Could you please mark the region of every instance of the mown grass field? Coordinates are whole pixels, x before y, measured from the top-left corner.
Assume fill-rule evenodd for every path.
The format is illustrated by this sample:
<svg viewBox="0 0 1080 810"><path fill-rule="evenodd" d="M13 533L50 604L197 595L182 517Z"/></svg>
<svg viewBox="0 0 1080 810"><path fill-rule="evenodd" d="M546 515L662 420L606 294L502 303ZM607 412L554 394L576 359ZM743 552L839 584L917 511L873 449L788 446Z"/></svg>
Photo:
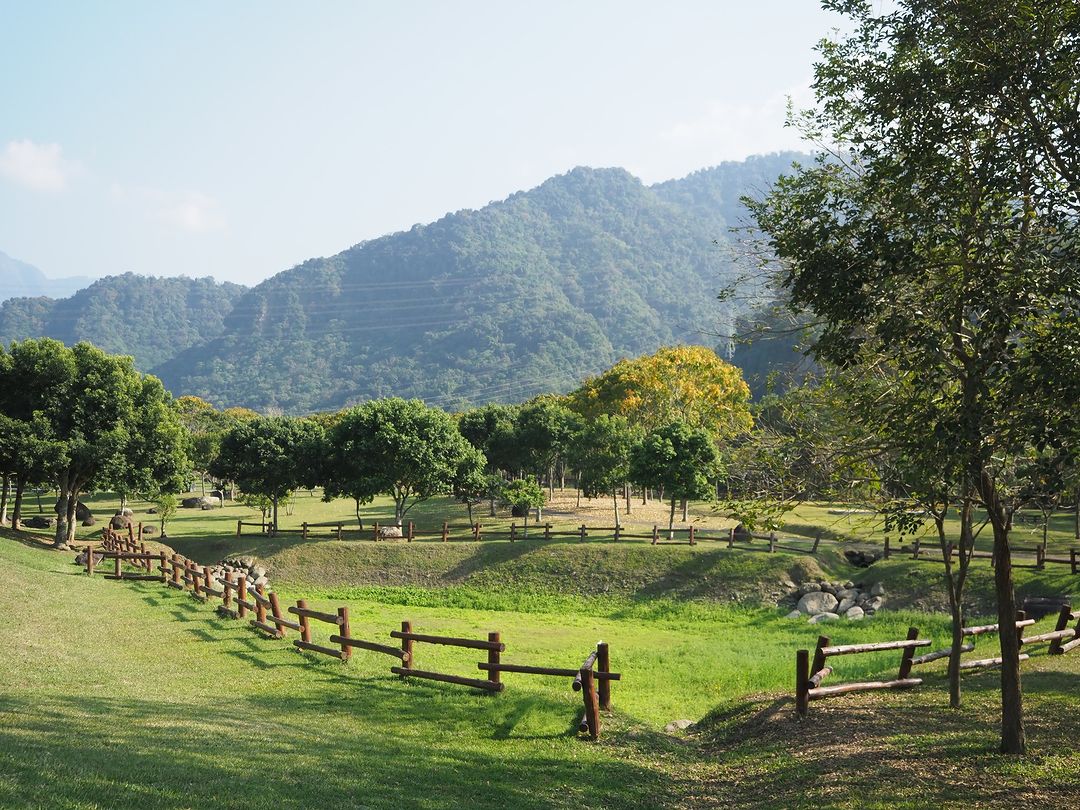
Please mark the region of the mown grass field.
<svg viewBox="0 0 1080 810"><path fill-rule="evenodd" d="M154 583L117 583L82 575L69 554L45 551L29 537L5 532L0 541L0 684L0 807L465 807L920 806L996 804L1009 807L1014 796L1048 807L1075 804L1080 654L1052 659L1038 654L1026 665L1032 756L1016 764L995 756L995 674L969 676L965 709L948 712L940 665L928 668L928 684L911 695L863 696L812 706L811 723L794 721L789 698L795 648L812 647L819 628L781 619L778 611L723 601L703 581L771 582L811 563L835 579L856 574L837 557L809 558L710 549L599 544L453 544L293 543L268 555L281 561L273 585L286 598L306 597L314 607L351 606L353 636L382 640L406 618L420 631L479 637L489 629L502 632L508 662L575 666L599 638L611 642L614 667L625 677L613 690L615 710L598 745L580 740L574 731L581 701L563 680L508 674L506 692L490 697L448 685L401 681L388 673L390 659L358 651L348 665L297 653L288 643L260 638L239 622L216 617L212 609ZM839 643L901 637L910 623L945 642L945 617L891 609L863 624L830 624L828 633ZM417 666L475 676L477 653L418 644ZM843 660L837 678L886 675L896 667L894 653ZM932 580L933 567L896 560L873 568L898 586ZM404 584L372 584L373 572L413 567ZM706 718L689 736L663 733L670 720ZM605 593L556 585L605 577L615 580ZM464 564L475 574L451 582L448 572ZM322 578L344 566L338 582Z"/></svg>

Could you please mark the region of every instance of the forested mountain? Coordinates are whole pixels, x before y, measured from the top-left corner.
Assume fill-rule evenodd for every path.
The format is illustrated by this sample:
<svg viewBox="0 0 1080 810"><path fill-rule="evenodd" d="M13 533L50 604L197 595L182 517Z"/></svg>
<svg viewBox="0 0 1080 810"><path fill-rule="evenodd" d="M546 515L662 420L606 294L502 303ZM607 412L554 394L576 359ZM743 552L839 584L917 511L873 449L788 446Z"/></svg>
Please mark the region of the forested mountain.
<svg viewBox="0 0 1080 810"><path fill-rule="evenodd" d="M11 299L0 305L0 342L6 345L13 340L34 337L53 337L69 345L85 339L109 352L134 355L136 366L145 371L188 348L221 333L225 318L246 288L232 283L217 284L212 278L155 278L127 273L100 279L69 297L58 300L43 297Z"/></svg>
<svg viewBox="0 0 1080 810"><path fill-rule="evenodd" d="M362 243L332 257L311 260L271 278L243 295L226 319L223 333L174 357L154 370L176 394L198 394L217 404L300 412L338 407L372 397L400 395L450 407L493 401L518 401L544 391L565 391L619 359L651 352L665 343L715 343L714 334L732 323L735 313L715 298L732 276L730 254L719 245L740 217L738 194L764 185L789 166L794 155L775 155L701 171L683 180L648 187L624 170L580 168L478 210L459 211L430 224Z"/></svg>
<svg viewBox="0 0 1080 810"><path fill-rule="evenodd" d="M47 277L41 270L25 262L19 261L0 251L0 302L14 297L37 297L41 296L64 297L91 283L92 279L88 277L72 277L55 279Z"/></svg>

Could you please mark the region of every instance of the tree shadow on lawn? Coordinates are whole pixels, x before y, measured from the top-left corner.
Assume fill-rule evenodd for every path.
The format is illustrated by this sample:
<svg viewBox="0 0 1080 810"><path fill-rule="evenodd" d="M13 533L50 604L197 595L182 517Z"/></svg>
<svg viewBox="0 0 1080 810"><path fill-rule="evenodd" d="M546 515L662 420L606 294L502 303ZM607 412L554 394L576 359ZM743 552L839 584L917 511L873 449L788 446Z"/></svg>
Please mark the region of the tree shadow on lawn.
<svg viewBox="0 0 1080 810"><path fill-rule="evenodd" d="M7 806L167 807L274 808L351 807L467 807L516 808L595 805L610 807L660 806L671 799L672 782L657 770L616 759L607 748L569 739L553 748L495 733L496 743L475 728L511 722L530 707L514 700L478 707L478 701L446 698L432 702L427 691L366 684L363 689L342 695L338 689L309 690L305 696L277 695L257 702L234 694L195 705L170 705L167 701L89 696L0 697L0 760L6 777L0 781L0 804ZM536 697L525 697L524 704L536 704Z"/></svg>

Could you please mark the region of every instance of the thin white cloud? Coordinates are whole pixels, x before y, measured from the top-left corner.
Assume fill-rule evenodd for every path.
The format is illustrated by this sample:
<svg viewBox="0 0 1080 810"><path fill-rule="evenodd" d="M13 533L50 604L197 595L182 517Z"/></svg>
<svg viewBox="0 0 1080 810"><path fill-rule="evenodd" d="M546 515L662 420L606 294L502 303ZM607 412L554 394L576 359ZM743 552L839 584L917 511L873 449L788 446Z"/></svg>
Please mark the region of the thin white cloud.
<svg viewBox="0 0 1080 810"><path fill-rule="evenodd" d="M0 175L13 183L35 191L46 192L59 192L66 189L70 178L78 171L78 165L65 159L60 145L53 143L38 144L28 139L9 141L0 154Z"/></svg>
<svg viewBox="0 0 1080 810"><path fill-rule="evenodd" d="M115 183L110 188L111 197L118 202L137 206L149 220L170 229L190 233L206 233L226 228L226 218L219 202L211 196L196 191L174 192L148 188L128 188Z"/></svg>
<svg viewBox="0 0 1080 810"><path fill-rule="evenodd" d="M700 114L693 118L677 122L659 134L663 141L688 149L707 153L713 162L732 159L741 159L749 154L806 148L798 132L785 125L788 100L792 101L796 109L808 106L814 100L808 81L787 91L764 99L756 103L734 103L715 101L708 103Z"/></svg>

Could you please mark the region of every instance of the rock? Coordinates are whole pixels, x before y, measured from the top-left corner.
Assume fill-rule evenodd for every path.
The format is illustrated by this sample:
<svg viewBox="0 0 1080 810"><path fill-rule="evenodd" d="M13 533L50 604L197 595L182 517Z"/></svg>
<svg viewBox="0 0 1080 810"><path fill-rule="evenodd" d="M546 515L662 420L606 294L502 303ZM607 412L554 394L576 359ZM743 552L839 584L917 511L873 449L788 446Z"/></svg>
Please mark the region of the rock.
<svg viewBox="0 0 1080 810"><path fill-rule="evenodd" d="M157 513L157 509L153 507L147 509L147 514L154 515L158 514Z"/></svg>
<svg viewBox="0 0 1080 810"><path fill-rule="evenodd" d="M42 515L37 515L20 521L23 528L45 529L53 528L55 524L55 519Z"/></svg>
<svg viewBox="0 0 1080 810"><path fill-rule="evenodd" d="M875 611L882 608L885 603L885 598L879 596L871 599L866 603L865 608L869 611Z"/></svg>
<svg viewBox="0 0 1080 810"><path fill-rule="evenodd" d="M800 599L797 607L801 613L813 616L831 611L838 605L838 601L834 595L823 592L816 592L806 594Z"/></svg>
<svg viewBox="0 0 1080 810"><path fill-rule="evenodd" d="M255 581L251 583L253 587L254 586L262 585L267 586L269 583L267 576L261 576L253 580Z"/></svg>
<svg viewBox="0 0 1080 810"><path fill-rule="evenodd" d="M821 587L819 583L811 582L802 584L799 590L801 595L821 591Z"/></svg>
<svg viewBox="0 0 1080 810"><path fill-rule="evenodd" d="M132 525L132 517L117 513L110 520L110 528L116 531L126 529Z"/></svg>
<svg viewBox="0 0 1080 810"><path fill-rule="evenodd" d="M395 526L384 526L379 528L379 532L378 533L380 538L401 538L403 535L401 527Z"/></svg>
<svg viewBox="0 0 1080 810"><path fill-rule="evenodd" d="M853 588L846 588L838 590L835 594L839 600L849 599L856 600L861 592Z"/></svg>
<svg viewBox="0 0 1080 810"><path fill-rule="evenodd" d="M81 525L85 527L93 526L96 524L96 520L93 515L89 515L89 516L81 521Z"/></svg>
<svg viewBox="0 0 1080 810"><path fill-rule="evenodd" d="M804 615L797 609L792 611L785 616L786 619L793 619L800 618Z"/></svg>
<svg viewBox="0 0 1080 810"><path fill-rule="evenodd" d="M840 616L838 614L831 612L824 612L814 615L809 619L809 623L816 624L831 621L839 620Z"/></svg>
<svg viewBox="0 0 1080 810"><path fill-rule="evenodd" d="M836 610L836 612L843 615L849 610L856 607L854 598L846 598L841 600Z"/></svg>
<svg viewBox="0 0 1080 810"><path fill-rule="evenodd" d="M254 558L250 556L245 555L235 558L234 563L239 567L243 567L247 568L253 566L255 562Z"/></svg>
<svg viewBox="0 0 1080 810"><path fill-rule="evenodd" d="M194 497L184 498L181 502L182 508L207 509L217 507L221 505L221 499L207 496Z"/></svg>
<svg viewBox="0 0 1080 810"><path fill-rule="evenodd" d="M855 589L855 585L852 581L848 581L844 583L844 588L849 590L851 589Z"/></svg>
<svg viewBox="0 0 1080 810"><path fill-rule="evenodd" d="M263 566L257 565L253 565L248 569L251 576L256 579L266 576L267 570Z"/></svg>
<svg viewBox="0 0 1080 810"><path fill-rule="evenodd" d="M684 730L693 726L694 725L693 721L686 719L679 719L681 720L676 720L669 723L665 726L665 730L667 733L671 733Z"/></svg>
<svg viewBox="0 0 1080 810"><path fill-rule="evenodd" d="M862 608L854 606L843 614L847 620L859 620L863 619L865 614Z"/></svg>
<svg viewBox="0 0 1080 810"><path fill-rule="evenodd" d="M797 587L795 583L789 580L784 580L780 582L780 586L789 591L793 591L797 589Z"/></svg>
<svg viewBox="0 0 1080 810"><path fill-rule="evenodd" d="M210 492L210 497L218 499L218 501L223 503L225 499L224 492L218 490L214 490Z"/></svg>
<svg viewBox="0 0 1080 810"><path fill-rule="evenodd" d="M844 555L847 559L849 563L857 567L866 568L872 565L882 558L881 552L875 551L866 551L854 549L848 549L844 551Z"/></svg>
<svg viewBox="0 0 1080 810"><path fill-rule="evenodd" d="M89 508L80 501L76 506L76 520L80 522L84 525L93 525L93 522L87 523L84 521L93 521L93 516Z"/></svg>
<svg viewBox="0 0 1080 810"><path fill-rule="evenodd" d="M142 532L144 537L153 536L157 533L157 527L152 524L144 524L142 528Z"/></svg>
<svg viewBox="0 0 1080 810"><path fill-rule="evenodd" d="M87 554L89 549L85 548L76 556L75 563L82 566L86 566ZM95 552L93 556L95 566L101 563L104 559L104 555Z"/></svg>
<svg viewBox="0 0 1080 810"><path fill-rule="evenodd" d="M123 507L118 514L121 514L128 517L133 517L134 513L132 509L128 507Z"/></svg>
<svg viewBox="0 0 1080 810"><path fill-rule="evenodd" d="M871 587L870 592L871 596L875 597L884 596L885 594L885 588L882 582L877 582Z"/></svg>

